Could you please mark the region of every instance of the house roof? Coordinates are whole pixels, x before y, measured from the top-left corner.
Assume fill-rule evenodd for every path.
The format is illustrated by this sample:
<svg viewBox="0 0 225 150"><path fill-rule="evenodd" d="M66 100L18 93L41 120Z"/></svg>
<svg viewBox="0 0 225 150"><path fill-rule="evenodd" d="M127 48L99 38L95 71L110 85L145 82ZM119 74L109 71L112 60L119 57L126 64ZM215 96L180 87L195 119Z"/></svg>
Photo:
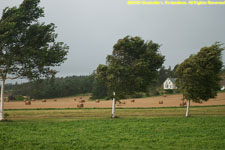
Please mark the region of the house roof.
<svg viewBox="0 0 225 150"><path fill-rule="evenodd" d="M167 78L171 80L171 82L175 83L175 82L177 78Z"/></svg>

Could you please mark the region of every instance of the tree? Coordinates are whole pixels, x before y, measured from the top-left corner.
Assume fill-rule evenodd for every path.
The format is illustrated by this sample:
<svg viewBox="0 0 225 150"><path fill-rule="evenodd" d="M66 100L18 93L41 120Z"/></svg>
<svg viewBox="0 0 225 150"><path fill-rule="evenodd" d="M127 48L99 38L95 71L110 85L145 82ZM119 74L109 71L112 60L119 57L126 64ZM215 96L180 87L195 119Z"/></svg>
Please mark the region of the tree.
<svg viewBox="0 0 225 150"><path fill-rule="evenodd" d="M162 65L164 61L164 57L159 52L160 45L151 41L146 42L139 37L126 36L122 39L119 39L117 43L114 45L112 55L107 55L107 65L103 66L98 66L102 69L97 70L97 74L105 74L103 79L100 75L99 77L106 83L109 97L113 97L112 93L116 92L116 100L124 98L128 95L133 95L137 92L145 92L151 83L156 79L157 75L157 71Z"/></svg>
<svg viewBox="0 0 225 150"><path fill-rule="evenodd" d="M107 95L107 88L106 83L107 71L108 67L105 65L99 65L96 70L94 74L95 78L93 85L92 96L91 98L94 99L105 98Z"/></svg>
<svg viewBox="0 0 225 150"><path fill-rule="evenodd" d="M218 91L220 87L219 82L221 80L220 73L221 69L223 65L221 58L221 54L224 49L225 48L221 48L221 44L219 43L215 43L209 47L205 47L201 48L199 52L195 55L192 55L177 67L176 73L178 77L177 84L181 91L182 91L184 99L188 100L187 106L186 117L190 116L189 115L190 100L194 101L195 102L199 102L202 100L207 102L209 98L213 98L217 95L217 91Z"/></svg>
<svg viewBox="0 0 225 150"><path fill-rule="evenodd" d="M4 120L4 115L3 111L4 105L4 100L3 96L4 90L4 84L6 79L24 78L33 79L37 79L42 77L46 77L54 72L50 67L58 66L66 60L65 57L68 51L68 46L61 42L56 42L57 35L55 32L55 25L51 23L46 25L38 22L39 18L44 16L43 8L38 7L40 0L24 0L19 7L5 8L3 11L2 16L0 20L0 77L2 81L1 90L1 99L0 120Z"/></svg>
<svg viewBox="0 0 225 150"><path fill-rule="evenodd" d="M107 55L107 64L108 68L107 72L108 88L110 92L115 91L117 94L118 98L124 98L124 96L133 94L136 92L145 92L150 84L157 78L157 71L162 65L164 61L164 57L159 52L160 45L151 41L146 42L139 37L133 37L127 36L122 39L118 40L118 41L114 46L112 55Z"/></svg>

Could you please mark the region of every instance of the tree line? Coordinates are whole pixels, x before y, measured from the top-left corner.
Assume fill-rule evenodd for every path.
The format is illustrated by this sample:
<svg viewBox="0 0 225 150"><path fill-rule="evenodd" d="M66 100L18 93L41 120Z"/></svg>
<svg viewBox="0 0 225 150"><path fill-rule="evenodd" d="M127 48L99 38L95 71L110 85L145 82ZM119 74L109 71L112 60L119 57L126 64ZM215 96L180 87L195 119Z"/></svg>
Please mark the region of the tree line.
<svg viewBox="0 0 225 150"><path fill-rule="evenodd" d="M36 99L51 98L62 97L71 96L79 94L91 93L92 91L94 78L93 74L88 76L72 76L63 78L57 78L43 79L36 81L26 82L28 83L17 84L11 85L13 84L8 84L6 85L6 89L10 94L12 101L13 99L15 100L17 95L25 96L29 96Z"/></svg>
<svg viewBox="0 0 225 150"><path fill-rule="evenodd" d="M92 93L91 99L112 99L113 95L112 94L115 90L117 94L117 99L126 98L132 98L155 95L160 95L161 93L163 83L168 77L181 79L185 72L179 70L183 63L179 65L175 65L174 68L163 66L164 57L158 53L159 45L150 41L151 42L146 42L139 37L128 37L121 39L115 44L113 54L107 56L107 64L105 65L100 64L95 71L91 75L83 76L74 76L62 78L56 78L53 76L50 78L33 81L26 83L12 85L10 84L6 85L6 89L12 96L23 95L38 99L45 98L52 98L69 96L73 96L79 94ZM215 88L218 90L218 81L225 78L225 69L222 68L221 55L220 44L216 43L210 47L202 49L209 50L205 52L201 50L203 54L199 55L191 55L189 59L195 58L197 63L203 63L203 60L209 61L203 56L209 55L209 57L216 57L212 64L206 64L202 67L209 67L210 70L214 64L213 63L217 63L218 69L216 75L222 77L214 79ZM207 70L203 68L197 72L193 70L195 61L187 66L191 71L186 75L191 76L194 72L196 74L193 78L188 80L189 89L193 90L194 86L189 84L197 80L198 76L206 74ZM209 84L206 79L200 84L207 86ZM177 83L182 91L182 87L181 84ZM147 71L150 68L154 68L153 70ZM149 59L149 63L145 63ZM138 44L138 47L133 46ZM196 90L200 88L197 86ZM219 56L213 56L217 54ZM159 60L157 65L157 59ZM152 66L151 62L154 62ZM210 77L212 73L208 75ZM207 88L205 92L209 90ZM128 55L132 54L132 56Z"/></svg>
<svg viewBox="0 0 225 150"><path fill-rule="evenodd" d="M92 99L109 99L109 97L107 97L107 87L96 79L96 73L92 73L94 74L83 76L72 76L56 78L41 79L36 81L32 81L24 83L18 84L19 83L11 84L6 84L5 86L5 90L7 94L10 98L10 100L16 100L17 95L18 96L29 96L36 99L51 98L61 97L72 96L80 94L83 94L92 93ZM162 84L166 79L168 77L174 77L174 69L171 69L171 67L167 68L163 65L158 71L158 75L157 82L155 82L154 88L148 89L147 94L149 91L149 95L155 95L155 92L161 88L162 88Z"/></svg>

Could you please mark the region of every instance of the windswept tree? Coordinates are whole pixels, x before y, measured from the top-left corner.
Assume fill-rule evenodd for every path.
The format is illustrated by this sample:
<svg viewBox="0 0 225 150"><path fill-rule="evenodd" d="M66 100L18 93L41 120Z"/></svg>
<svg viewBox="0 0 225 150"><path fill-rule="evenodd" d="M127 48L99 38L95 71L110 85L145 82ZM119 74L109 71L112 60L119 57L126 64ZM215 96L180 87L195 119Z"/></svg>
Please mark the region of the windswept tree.
<svg viewBox="0 0 225 150"><path fill-rule="evenodd" d="M44 17L44 13L43 8L38 6L40 2L39 0L24 0L19 7L5 8L3 11L0 21L0 78L2 82L1 87L1 101L0 116L0 120L4 120L4 95L4 84L7 79L25 78L30 79L37 79L41 77L45 77L57 73L50 67L58 66L66 60L65 57L68 51L68 46L61 42L56 42L57 35L55 32L55 24L49 24L39 23L38 20L40 17Z"/></svg>
<svg viewBox="0 0 225 150"><path fill-rule="evenodd" d="M136 92L145 92L150 84L157 78L157 71L162 65L164 61L164 57L159 52L160 45L151 41L146 42L139 37L135 37L127 36L122 39L118 40L118 42L114 45L112 55L107 55L107 67L108 65L107 74L107 81L108 79L107 85L110 92L114 91L118 94L118 98L122 98L127 95L132 95Z"/></svg>
<svg viewBox="0 0 225 150"><path fill-rule="evenodd" d="M224 48L221 48L221 44L220 43L216 43L208 47L203 47L196 55L192 55L177 67L176 73L178 77L177 82L178 87L182 91L184 99L188 100L187 101L187 105L186 116L187 118L189 115L189 111L190 103L191 99L193 102L208 101L208 99L213 98L217 95L217 91L221 88L220 87L219 83L221 79L220 73L223 65L221 55Z"/></svg>
<svg viewBox="0 0 225 150"><path fill-rule="evenodd" d="M108 97L113 97L113 94L115 91L117 100L123 98L128 95L132 96L137 92L145 92L151 83L156 79L158 74L157 71L162 65L164 61L164 57L159 52L160 45L151 41L146 42L139 37L135 37L127 36L122 39L119 39L115 45L114 44L112 55L107 56L107 65L100 65L97 70L97 76L101 81L105 81L105 84L107 88Z"/></svg>

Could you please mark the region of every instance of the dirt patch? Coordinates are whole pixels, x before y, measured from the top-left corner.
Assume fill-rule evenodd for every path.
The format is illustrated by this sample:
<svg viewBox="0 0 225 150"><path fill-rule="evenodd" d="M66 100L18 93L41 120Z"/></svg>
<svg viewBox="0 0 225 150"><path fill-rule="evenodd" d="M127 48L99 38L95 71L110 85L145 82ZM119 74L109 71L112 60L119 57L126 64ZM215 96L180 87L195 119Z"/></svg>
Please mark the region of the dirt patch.
<svg viewBox="0 0 225 150"><path fill-rule="evenodd" d="M32 100L31 105L25 105L25 102L5 102L5 109L23 109L42 108L77 108L77 106L80 102L81 99L85 100L84 104L84 108L111 108L112 106L112 100L96 102L97 101L91 101L89 100L89 96L84 96L82 97L75 97L63 98L51 99L47 99L46 102L42 102L42 100L33 101ZM182 96L182 95L178 94L180 95L168 95L165 97L161 96L155 97L143 98L135 99L135 102L130 101L134 99L131 99L121 100L121 104L117 103L115 107L122 108L134 108L155 107L173 107L171 106L179 107L181 102ZM218 93L217 97L213 99L211 99L207 102L197 103L191 102L191 106L195 106L216 105L225 105L225 93ZM160 101L163 101L163 103L159 104Z"/></svg>

